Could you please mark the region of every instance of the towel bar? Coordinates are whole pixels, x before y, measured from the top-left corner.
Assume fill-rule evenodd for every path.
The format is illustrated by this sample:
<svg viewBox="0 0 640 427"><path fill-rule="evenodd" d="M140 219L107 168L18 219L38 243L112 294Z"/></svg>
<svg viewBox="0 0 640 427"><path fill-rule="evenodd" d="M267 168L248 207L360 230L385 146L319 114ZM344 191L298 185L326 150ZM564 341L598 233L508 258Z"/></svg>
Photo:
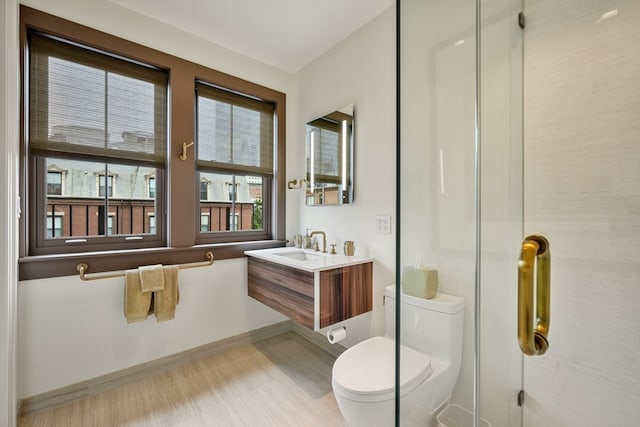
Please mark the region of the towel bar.
<svg viewBox="0 0 640 427"><path fill-rule="evenodd" d="M80 263L75 267L79 273L80 279L84 281L98 280L103 279L121 277L125 277L125 272L120 272L103 274L97 273L89 278L85 273L90 266L86 263ZM184 264L177 265L179 269L184 269L208 266L212 265L214 261L214 257L212 251L208 251L204 254L209 261L203 261Z"/></svg>

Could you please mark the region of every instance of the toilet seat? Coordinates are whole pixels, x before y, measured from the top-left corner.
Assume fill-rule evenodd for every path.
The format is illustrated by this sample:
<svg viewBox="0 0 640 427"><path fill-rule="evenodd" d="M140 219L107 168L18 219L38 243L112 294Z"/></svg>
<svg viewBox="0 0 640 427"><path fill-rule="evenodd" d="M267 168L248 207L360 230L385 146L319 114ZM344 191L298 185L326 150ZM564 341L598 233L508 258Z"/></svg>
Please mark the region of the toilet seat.
<svg viewBox="0 0 640 427"><path fill-rule="evenodd" d="M384 400L393 399L395 395L395 342L387 337L377 336L366 340L346 350L334 363L332 383L335 391L349 399L364 402L376 402ZM408 347L401 345L400 355L401 359L400 382L400 392L402 396L411 391L425 380L434 371L428 356Z"/></svg>

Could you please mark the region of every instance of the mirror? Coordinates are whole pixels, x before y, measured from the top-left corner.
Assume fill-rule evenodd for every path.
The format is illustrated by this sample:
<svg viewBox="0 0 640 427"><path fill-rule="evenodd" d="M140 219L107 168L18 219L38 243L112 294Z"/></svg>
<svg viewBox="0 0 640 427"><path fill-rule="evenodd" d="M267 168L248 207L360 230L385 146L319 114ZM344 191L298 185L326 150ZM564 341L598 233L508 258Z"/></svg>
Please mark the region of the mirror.
<svg viewBox="0 0 640 427"><path fill-rule="evenodd" d="M354 132L354 105L350 104L333 112L309 122L306 125L306 205L338 205L353 202L353 174Z"/></svg>

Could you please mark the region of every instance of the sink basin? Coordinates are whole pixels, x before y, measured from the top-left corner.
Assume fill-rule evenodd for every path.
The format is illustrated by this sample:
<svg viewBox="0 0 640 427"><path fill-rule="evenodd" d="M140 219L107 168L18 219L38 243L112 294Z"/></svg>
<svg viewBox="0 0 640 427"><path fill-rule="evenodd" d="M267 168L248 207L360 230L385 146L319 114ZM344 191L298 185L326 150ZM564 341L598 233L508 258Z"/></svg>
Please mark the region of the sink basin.
<svg viewBox="0 0 640 427"><path fill-rule="evenodd" d="M302 251L292 251L290 252L284 252L274 253L274 255L291 259L303 261L318 260L324 258L320 255L317 255Z"/></svg>

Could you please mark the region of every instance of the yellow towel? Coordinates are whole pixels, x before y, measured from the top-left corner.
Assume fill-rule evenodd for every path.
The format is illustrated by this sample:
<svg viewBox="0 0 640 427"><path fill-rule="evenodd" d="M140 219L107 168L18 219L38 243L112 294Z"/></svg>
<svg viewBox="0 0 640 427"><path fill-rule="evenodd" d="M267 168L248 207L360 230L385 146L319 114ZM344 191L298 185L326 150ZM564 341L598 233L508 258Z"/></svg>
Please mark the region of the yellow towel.
<svg viewBox="0 0 640 427"><path fill-rule="evenodd" d="M127 270L125 277L124 308L124 312L128 323L131 323L147 319L150 309L152 293L148 292L142 292L139 273L138 270Z"/></svg>
<svg viewBox="0 0 640 427"><path fill-rule="evenodd" d="M158 322L174 319L175 315L175 310L179 300L178 273L178 266L175 265L163 267L164 277L164 290L154 291L154 312Z"/></svg>
<svg viewBox="0 0 640 427"><path fill-rule="evenodd" d="M139 270L140 279L142 292L148 292L160 290L164 289L164 278L163 267L160 263L155 265L140 266L138 270Z"/></svg>

